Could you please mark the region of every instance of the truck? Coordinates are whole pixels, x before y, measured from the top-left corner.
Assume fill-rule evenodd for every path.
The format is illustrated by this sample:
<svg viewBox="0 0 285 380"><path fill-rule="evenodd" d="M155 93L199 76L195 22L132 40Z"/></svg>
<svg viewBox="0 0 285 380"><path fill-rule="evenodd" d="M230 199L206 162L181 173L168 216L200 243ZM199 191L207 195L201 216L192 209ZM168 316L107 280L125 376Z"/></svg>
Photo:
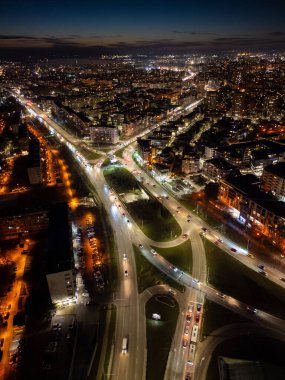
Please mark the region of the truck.
<svg viewBox="0 0 285 380"><path fill-rule="evenodd" d="M124 337L122 343L122 354L126 354L128 350L128 338L126 337Z"/></svg>

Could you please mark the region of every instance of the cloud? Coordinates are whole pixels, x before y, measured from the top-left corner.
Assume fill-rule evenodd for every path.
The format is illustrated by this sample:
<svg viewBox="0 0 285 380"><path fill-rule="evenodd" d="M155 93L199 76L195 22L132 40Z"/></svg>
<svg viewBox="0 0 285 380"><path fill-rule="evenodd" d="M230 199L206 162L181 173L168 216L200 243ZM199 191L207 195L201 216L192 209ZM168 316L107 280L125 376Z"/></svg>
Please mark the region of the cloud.
<svg viewBox="0 0 285 380"><path fill-rule="evenodd" d="M119 35L92 35L88 38L93 39L98 39L113 38L119 38L123 36Z"/></svg>
<svg viewBox="0 0 285 380"><path fill-rule="evenodd" d="M207 46L208 42L200 41L179 41L172 39L156 39L154 40L139 40L135 42L131 43L120 41L115 43L107 44L106 48L118 49L122 49L126 50L139 52L140 51L180 51L184 50L188 48L197 47L202 47ZM102 44L100 48L105 48Z"/></svg>
<svg viewBox="0 0 285 380"><path fill-rule="evenodd" d="M21 39L30 40L37 40L37 38L32 36L18 35L0 35L0 40L23 40Z"/></svg>
<svg viewBox="0 0 285 380"><path fill-rule="evenodd" d="M210 35L215 36L219 35L218 33L204 32L188 31L173 30L172 33L177 34L194 35Z"/></svg>
<svg viewBox="0 0 285 380"><path fill-rule="evenodd" d="M250 39L246 37L220 37L218 38L214 38L213 41L223 41L227 42L234 41L247 41Z"/></svg>
<svg viewBox="0 0 285 380"><path fill-rule="evenodd" d="M279 31L276 31L268 33L269 36L279 37L280 36L285 36L285 32Z"/></svg>
<svg viewBox="0 0 285 380"><path fill-rule="evenodd" d="M44 37L40 39L40 41L53 45L54 47L59 46L79 46L83 44L80 42L72 42L73 37L66 38L50 37Z"/></svg>
<svg viewBox="0 0 285 380"><path fill-rule="evenodd" d="M77 39L78 38L82 38L82 36L80 35L74 34L70 34L69 36L68 34L66 38Z"/></svg>

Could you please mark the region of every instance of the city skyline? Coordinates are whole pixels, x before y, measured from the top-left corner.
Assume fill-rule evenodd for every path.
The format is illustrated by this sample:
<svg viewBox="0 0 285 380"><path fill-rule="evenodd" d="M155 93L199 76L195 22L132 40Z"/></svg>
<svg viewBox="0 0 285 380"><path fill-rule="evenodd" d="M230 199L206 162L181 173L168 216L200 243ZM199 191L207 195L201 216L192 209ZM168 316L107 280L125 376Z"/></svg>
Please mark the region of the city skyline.
<svg viewBox="0 0 285 380"><path fill-rule="evenodd" d="M283 15L285 11L285 4L278 0L272 2L264 1L254 1L248 4L244 1L236 1L228 3L223 1L196 3L180 1L174 4L168 1L145 2L134 5L128 1L119 4L113 0L105 4L88 1L81 7L74 1L49 2L48 7L31 0L25 3L17 2L0 5L0 43L2 55L20 52L44 54L46 52L67 53L89 55L105 52L178 52L234 50L279 50L284 47L285 31L283 24Z"/></svg>

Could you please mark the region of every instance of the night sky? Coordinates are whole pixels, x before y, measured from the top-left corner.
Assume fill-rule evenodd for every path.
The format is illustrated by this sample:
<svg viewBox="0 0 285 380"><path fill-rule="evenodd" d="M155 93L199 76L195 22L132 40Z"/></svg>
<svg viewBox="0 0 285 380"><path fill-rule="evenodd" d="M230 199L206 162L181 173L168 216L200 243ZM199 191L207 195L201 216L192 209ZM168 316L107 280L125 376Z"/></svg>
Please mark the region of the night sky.
<svg viewBox="0 0 285 380"><path fill-rule="evenodd" d="M71 51L97 50L124 51L132 50L142 51L153 50L178 52L182 51L236 49L279 49L285 47L285 0L230 0L226 1L202 0L193 1L189 0L156 0L134 1L106 0L101 2L97 0L46 0L0 0L0 50L15 49L35 50L40 48Z"/></svg>

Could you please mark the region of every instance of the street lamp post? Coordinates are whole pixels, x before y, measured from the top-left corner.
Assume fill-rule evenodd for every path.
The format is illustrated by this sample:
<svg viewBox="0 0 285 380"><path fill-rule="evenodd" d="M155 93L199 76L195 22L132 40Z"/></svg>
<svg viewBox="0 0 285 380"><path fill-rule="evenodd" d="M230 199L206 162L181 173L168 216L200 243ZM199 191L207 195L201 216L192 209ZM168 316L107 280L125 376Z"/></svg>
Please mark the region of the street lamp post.
<svg viewBox="0 0 285 380"><path fill-rule="evenodd" d="M248 236L247 247L247 253L249 253L249 246L250 240L250 236Z"/></svg>

